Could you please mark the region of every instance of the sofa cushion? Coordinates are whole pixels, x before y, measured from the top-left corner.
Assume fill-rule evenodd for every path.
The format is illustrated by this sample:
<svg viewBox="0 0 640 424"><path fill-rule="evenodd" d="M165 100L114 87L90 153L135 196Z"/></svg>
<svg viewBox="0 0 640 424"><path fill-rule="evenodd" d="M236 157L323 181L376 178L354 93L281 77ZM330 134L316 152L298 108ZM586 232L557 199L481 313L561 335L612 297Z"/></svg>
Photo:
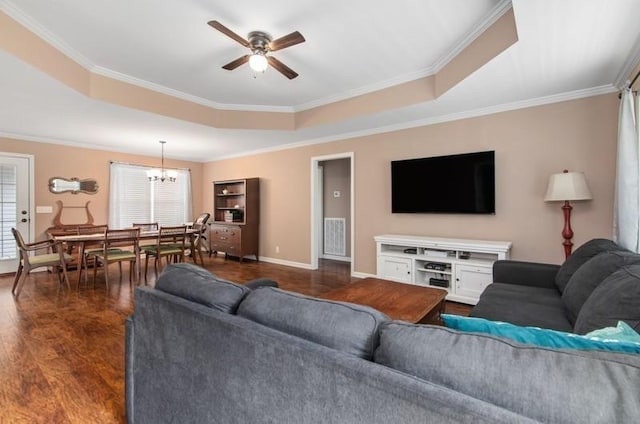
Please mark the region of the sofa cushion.
<svg viewBox="0 0 640 424"><path fill-rule="evenodd" d="M481 295L478 304L471 310L471 316L497 321L502 321L523 326L532 326L570 332L574 329L566 316L560 293L555 287L551 289L502 283L491 283Z"/></svg>
<svg viewBox="0 0 640 424"><path fill-rule="evenodd" d="M487 334L465 333L443 327L415 325L397 321L381 324L380 335L380 345L375 354L375 361L416 377L450 388L543 422L569 422L594 423L635 422L640 414L640 367L614 360L603 359L581 351L569 351L527 346Z"/></svg>
<svg viewBox="0 0 640 424"><path fill-rule="evenodd" d="M228 313L235 313L239 303L251 290L245 286L221 279L201 267L186 263L168 264L156 283L155 288L164 292Z"/></svg>
<svg viewBox="0 0 640 424"><path fill-rule="evenodd" d="M380 323L388 321L388 317L375 309L369 307L347 303L324 300L306 296L269 287L256 289L243 300L238 309L238 315L245 317L262 324L334 349L358 356L365 359L371 359L374 351L378 344L378 327Z"/></svg>
<svg viewBox="0 0 640 424"><path fill-rule="evenodd" d="M640 255L626 251L611 251L598 254L585 262L583 265L576 270L569 280L562 294L562 301L566 309L567 316L570 322L574 324L582 307L595 288L610 275L624 266L640 262Z"/></svg>
<svg viewBox="0 0 640 424"><path fill-rule="evenodd" d="M616 340L609 338L583 336L572 333L526 326L519 326L499 321L492 321L480 318L441 314L446 327L461 331L469 332L484 333L506 338L519 343L541 347L560 349L593 350L633 353L640 353L640 340ZM636 333L630 328L631 333Z"/></svg>
<svg viewBox="0 0 640 424"><path fill-rule="evenodd" d="M564 262L556 275L555 281L560 292L563 292L571 277L576 271L579 268L587 261L598 254L603 252L621 250L626 250L609 239L592 239L579 247Z"/></svg>
<svg viewBox="0 0 640 424"><path fill-rule="evenodd" d="M594 290L581 309L576 321L574 332L584 334L600 328L616 326L618 321L623 321L636 331L640 332L640 265L635 264L624 267L608 277Z"/></svg>

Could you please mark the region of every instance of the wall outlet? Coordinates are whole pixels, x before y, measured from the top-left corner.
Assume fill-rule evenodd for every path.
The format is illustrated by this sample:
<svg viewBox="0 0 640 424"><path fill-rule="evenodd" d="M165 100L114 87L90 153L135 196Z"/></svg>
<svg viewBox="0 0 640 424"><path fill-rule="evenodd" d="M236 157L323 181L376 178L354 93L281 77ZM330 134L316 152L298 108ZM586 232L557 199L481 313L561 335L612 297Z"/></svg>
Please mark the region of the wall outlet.
<svg viewBox="0 0 640 424"><path fill-rule="evenodd" d="M280 249L279 246L276 246L275 248L275 252L278 253L280 253Z"/></svg>

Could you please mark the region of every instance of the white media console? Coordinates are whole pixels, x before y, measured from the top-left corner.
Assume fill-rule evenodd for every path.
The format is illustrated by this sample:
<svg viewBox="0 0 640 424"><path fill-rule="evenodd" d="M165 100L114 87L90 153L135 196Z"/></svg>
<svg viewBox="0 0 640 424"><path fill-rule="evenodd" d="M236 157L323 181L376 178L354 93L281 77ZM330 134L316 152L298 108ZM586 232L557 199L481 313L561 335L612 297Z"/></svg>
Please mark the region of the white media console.
<svg viewBox="0 0 640 424"><path fill-rule="evenodd" d="M497 259L508 259L512 242L445 238L399 235L380 235L374 237L377 245L377 277L404 283L441 288L448 290L447 300L475 305L481 293L492 281L492 266Z"/></svg>

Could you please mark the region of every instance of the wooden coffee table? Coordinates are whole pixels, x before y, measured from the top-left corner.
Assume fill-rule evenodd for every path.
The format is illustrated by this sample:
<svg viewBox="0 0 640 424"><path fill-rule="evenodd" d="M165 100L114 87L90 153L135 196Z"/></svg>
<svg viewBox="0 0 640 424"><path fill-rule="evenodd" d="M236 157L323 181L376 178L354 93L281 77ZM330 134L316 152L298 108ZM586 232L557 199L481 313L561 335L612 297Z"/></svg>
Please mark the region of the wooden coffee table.
<svg viewBox="0 0 640 424"><path fill-rule="evenodd" d="M423 323L437 319L444 310L447 291L443 289L401 283L375 278L365 278L365 279L352 283L342 288L331 291L318 297L330 300L343 301L373 307L393 319L406 321L414 323Z"/></svg>

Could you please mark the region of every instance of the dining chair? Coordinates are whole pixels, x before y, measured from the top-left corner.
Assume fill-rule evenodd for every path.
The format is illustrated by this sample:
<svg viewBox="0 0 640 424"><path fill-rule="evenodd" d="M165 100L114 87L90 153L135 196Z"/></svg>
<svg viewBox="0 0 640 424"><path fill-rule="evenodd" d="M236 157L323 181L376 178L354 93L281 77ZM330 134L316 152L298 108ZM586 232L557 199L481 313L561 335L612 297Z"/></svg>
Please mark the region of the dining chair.
<svg viewBox="0 0 640 424"><path fill-rule="evenodd" d="M79 262L78 268L78 272L82 274L82 268L84 268L84 274L85 284L87 283L88 267L88 263L91 262L93 267L97 266L95 259L95 254L102 251L102 245L104 241L104 238L108 229L108 225L94 225L96 226L84 227L77 227L77 235L98 236L102 236L100 240L82 241L82 250L77 254L83 256L78 258ZM78 285L80 281L80 274L78 277Z"/></svg>
<svg viewBox="0 0 640 424"><path fill-rule="evenodd" d="M207 222L211 216L209 213L205 212L198 215L198 216L191 227L193 230L193 234L190 236L193 237L193 244L197 252L200 257L200 262L202 262L202 266L204 266L204 261L202 258L202 253L201 251L204 246L205 252L209 253L209 246L204 244L204 241L207 240ZM199 263L196 259L195 252L191 252L191 254L195 263Z"/></svg>
<svg viewBox="0 0 640 424"><path fill-rule="evenodd" d="M102 264L104 269L105 280L107 291L109 287L108 265L112 263L119 263L120 279L122 279L122 262L129 262L130 266L130 281L138 281L139 275L139 267L140 249L139 244L140 228L128 228L130 229L107 230L102 245L102 251L94 253L95 263L93 274L93 282L95 283L98 265Z"/></svg>
<svg viewBox="0 0 640 424"><path fill-rule="evenodd" d="M194 263L198 264L197 258L199 257L202 265L204 268L204 262L201 249L202 249L204 236L203 235L206 230L206 225L198 222L194 222L192 226L193 233L189 235L193 238L191 245L193 248L191 253L190 251L191 256L193 257Z"/></svg>
<svg viewBox="0 0 640 424"><path fill-rule="evenodd" d="M26 279L31 270L41 267L50 267L55 268L58 276L59 284L62 285L62 280L59 275L61 270L68 288L70 289L69 279L67 273L67 264L73 259L72 256L64 252L63 243L52 240L48 240L31 243L25 243L21 234L16 228L11 229L19 250L20 256L18 268L15 277L12 292L17 298L20 294ZM34 252L42 249L46 249L51 253L30 256L29 252Z"/></svg>
<svg viewBox="0 0 640 424"><path fill-rule="evenodd" d="M154 257L154 267L156 278L158 275L158 266L164 256L169 264L172 259L175 262L184 262L185 251L186 225L181 226L174 226L160 227L158 236L155 246L147 246L146 250L145 265L145 282L147 277L148 263L150 257Z"/></svg>
<svg viewBox="0 0 640 424"><path fill-rule="evenodd" d="M159 227L159 222L150 222L148 223L133 223L132 226L134 228L140 228L140 232L145 232L158 231ZM148 249L155 246L155 243L149 244L143 241L140 246L141 254L144 254L146 260L146 254Z"/></svg>

